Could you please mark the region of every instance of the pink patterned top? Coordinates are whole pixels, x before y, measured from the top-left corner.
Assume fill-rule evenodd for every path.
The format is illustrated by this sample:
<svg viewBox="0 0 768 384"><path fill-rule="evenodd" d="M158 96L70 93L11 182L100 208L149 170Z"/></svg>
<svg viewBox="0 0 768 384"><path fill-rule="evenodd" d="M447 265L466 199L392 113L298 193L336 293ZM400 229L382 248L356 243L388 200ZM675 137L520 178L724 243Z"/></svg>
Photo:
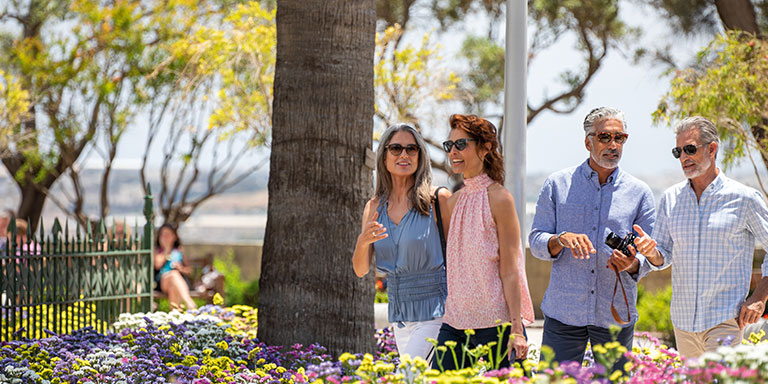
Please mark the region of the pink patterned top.
<svg viewBox="0 0 768 384"><path fill-rule="evenodd" d="M474 329L494 327L498 325L497 320L508 323L510 319L499 273L499 244L496 225L493 219L488 199L487 188L495 182L483 172L480 176L464 179L464 186L453 209L447 243L447 280L448 292L444 322L457 329ZM518 263L520 277L521 312L525 326L533 322L533 308L527 283L524 262L521 257Z"/></svg>

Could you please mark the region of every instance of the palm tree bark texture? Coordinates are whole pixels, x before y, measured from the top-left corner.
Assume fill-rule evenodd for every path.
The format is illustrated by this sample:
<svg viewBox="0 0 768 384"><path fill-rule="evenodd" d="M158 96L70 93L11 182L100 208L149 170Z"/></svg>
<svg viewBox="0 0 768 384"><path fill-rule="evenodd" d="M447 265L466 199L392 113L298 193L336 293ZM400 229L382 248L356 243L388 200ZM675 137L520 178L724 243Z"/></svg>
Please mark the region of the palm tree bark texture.
<svg viewBox="0 0 768 384"><path fill-rule="evenodd" d="M373 0L281 0L277 7L277 47L273 123L270 165L268 218L265 236L259 311L259 339L271 345L311 344L317 342L335 355L345 351L372 352L375 346L373 320L374 285L371 277L359 279L352 273L351 258L356 238L359 234L361 213L372 190L372 169L366 165L366 156L371 147L374 109L373 70L375 39L375 4Z"/></svg>

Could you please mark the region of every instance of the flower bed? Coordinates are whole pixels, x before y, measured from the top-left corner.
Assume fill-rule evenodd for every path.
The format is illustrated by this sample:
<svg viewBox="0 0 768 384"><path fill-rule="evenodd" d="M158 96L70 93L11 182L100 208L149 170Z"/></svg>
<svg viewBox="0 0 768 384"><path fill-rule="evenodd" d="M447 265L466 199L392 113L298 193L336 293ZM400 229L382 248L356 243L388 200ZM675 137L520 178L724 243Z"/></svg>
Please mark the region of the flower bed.
<svg viewBox="0 0 768 384"><path fill-rule="evenodd" d="M209 304L196 311L124 315L113 325L116 332L104 335L86 327L69 335L50 335L42 339L6 342L0 345L0 383L29 383L259 383L292 384L296 383L337 384L362 382L393 383L517 383L534 382L539 383L676 382L680 383L713 382L764 382L768 374L768 343L760 343L763 334L753 336L752 344L721 348L715 353L708 353L698 361L683 362L674 350L670 350L646 334L637 334L642 346L629 353L631 377L604 370L625 351L617 342L594 348L593 363L587 367L577 363L549 364L551 351L541 350L542 361L526 360L524 367L496 370L479 360L472 368L444 373L430 369L424 360L397 355L391 330L381 330L376 333L379 350L376 356L346 353L335 359L320 345L298 345L285 349L266 345L256 340L257 322L255 309L243 306L227 308Z"/></svg>

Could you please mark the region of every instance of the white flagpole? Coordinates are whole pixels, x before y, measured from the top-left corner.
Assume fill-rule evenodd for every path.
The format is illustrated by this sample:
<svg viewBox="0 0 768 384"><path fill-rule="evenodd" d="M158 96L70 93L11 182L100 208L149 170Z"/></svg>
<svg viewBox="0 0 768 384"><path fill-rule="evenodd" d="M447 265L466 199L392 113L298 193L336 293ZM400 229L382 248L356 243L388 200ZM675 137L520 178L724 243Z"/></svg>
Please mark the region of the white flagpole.
<svg viewBox="0 0 768 384"><path fill-rule="evenodd" d="M525 209L526 202L524 184L526 176L526 131L527 99L526 95L527 65L527 0L506 0L506 7L505 76L503 134L502 140L505 163L505 186L512 194L515 200L521 231L525 228L524 224L526 216ZM522 242L524 247L527 238L526 234L522 233Z"/></svg>

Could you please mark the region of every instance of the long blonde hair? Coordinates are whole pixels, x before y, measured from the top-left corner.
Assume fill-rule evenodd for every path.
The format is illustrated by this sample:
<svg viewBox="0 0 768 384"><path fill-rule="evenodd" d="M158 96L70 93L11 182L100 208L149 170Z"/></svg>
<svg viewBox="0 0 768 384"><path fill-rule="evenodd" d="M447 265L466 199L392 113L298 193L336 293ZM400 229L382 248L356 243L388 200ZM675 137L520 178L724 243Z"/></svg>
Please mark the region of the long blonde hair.
<svg viewBox="0 0 768 384"><path fill-rule="evenodd" d="M432 177L430 160L427 149L426 143L417 130L411 126L406 124L397 124L389 127L382 135L377 149L376 164L376 181L375 198L379 199L388 198L392 190L392 177L386 167L386 147L390 142L396 132L405 131L412 134L419 148L419 157L416 171L414 175L414 184L408 193L408 197L411 203L421 215L428 215L432 201L431 191Z"/></svg>

